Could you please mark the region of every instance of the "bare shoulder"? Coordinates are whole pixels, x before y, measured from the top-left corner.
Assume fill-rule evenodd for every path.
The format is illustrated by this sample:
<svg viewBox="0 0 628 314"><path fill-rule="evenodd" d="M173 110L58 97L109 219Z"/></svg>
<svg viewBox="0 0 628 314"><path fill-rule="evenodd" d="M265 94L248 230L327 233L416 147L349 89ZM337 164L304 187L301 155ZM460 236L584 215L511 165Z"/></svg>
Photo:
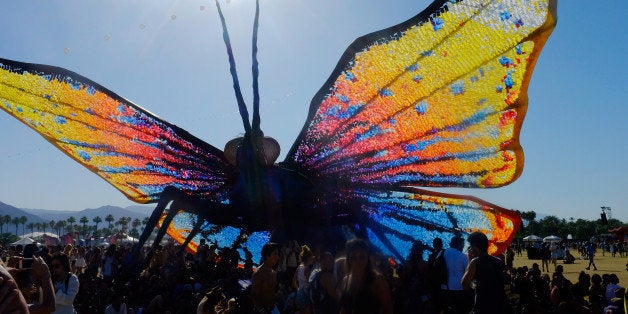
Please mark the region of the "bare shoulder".
<svg viewBox="0 0 628 314"><path fill-rule="evenodd" d="M263 268L259 268L252 276L252 283L255 285L259 284L266 285L274 285L276 282L276 272L272 269Z"/></svg>

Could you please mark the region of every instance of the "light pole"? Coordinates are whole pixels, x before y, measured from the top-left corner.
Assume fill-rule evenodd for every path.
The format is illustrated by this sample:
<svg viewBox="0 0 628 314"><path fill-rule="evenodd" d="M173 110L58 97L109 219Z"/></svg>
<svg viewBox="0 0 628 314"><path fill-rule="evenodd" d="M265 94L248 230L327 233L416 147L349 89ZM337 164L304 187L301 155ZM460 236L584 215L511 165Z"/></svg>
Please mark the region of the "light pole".
<svg viewBox="0 0 628 314"><path fill-rule="evenodd" d="M606 215L608 219L612 219L612 217L611 208L607 206L602 206L601 208L603 213L606 213Z"/></svg>

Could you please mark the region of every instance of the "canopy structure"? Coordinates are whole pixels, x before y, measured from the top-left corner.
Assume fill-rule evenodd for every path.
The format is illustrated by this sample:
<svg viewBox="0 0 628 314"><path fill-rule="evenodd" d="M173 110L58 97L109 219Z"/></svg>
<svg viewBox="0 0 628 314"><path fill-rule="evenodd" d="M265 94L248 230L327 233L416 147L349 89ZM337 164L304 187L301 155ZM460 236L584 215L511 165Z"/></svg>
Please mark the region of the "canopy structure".
<svg viewBox="0 0 628 314"><path fill-rule="evenodd" d="M118 238L117 243L120 244L125 244L129 243L133 244L138 242L138 239L135 238L128 235L124 235L120 238Z"/></svg>
<svg viewBox="0 0 628 314"><path fill-rule="evenodd" d="M45 235L49 237L58 238L60 237L54 233L50 232L41 232L35 231L37 232L33 232L25 234L21 237L28 237L34 239L42 237Z"/></svg>
<svg viewBox="0 0 628 314"><path fill-rule="evenodd" d="M626 237L627 234L628 236L628 226L622 226L615 228L607 230L611 233L616 235L618 239L624 241Z"/></svg>
<svg viewBox="0 0 628 314"><path fill-rule="evenodd" d="M105 241L106 242L110 244L123 244L132 243L130 244L136 243L140 240L134 238L127 234L123 233L118 233L106 238Z"/></svg>
<svg viewBox="0 0 628 314"><path fill-rule="evenodd" d="M523 238L523 241L528 241L533 242L540 241L544 240L540 237L535 235L530 235Z"/></svg>
<svg viewBox="0 0 628 314"><path fill-rule="evenodd" d="M543 242L558 242L562 240L560 237L553 235L551 235L544 238L543 237Z"/></svg>
<svg viewBox="0 0 628 314"><path fill-rule="evenodd" d="M32 239L28 237L22 237L21 239L13 243L10 244L13 245L25 245L34 243L36 242Z"/></svg>

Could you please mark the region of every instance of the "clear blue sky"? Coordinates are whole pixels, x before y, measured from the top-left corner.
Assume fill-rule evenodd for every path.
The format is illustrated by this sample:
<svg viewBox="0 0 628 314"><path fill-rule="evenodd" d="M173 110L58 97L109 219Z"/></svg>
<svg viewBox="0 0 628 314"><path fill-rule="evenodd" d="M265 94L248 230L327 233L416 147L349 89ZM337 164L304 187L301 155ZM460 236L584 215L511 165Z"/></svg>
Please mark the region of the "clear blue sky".
<svg viewBox="0 0 628 314"><path fill-rule="evenodd" d="M222 148L227 141L243 132L234 97L214 1L187 0L171 1L22 0L3 3L0 15L0 56L9 59L60 66L84 75L213 145ZM529 108L520 137L526 160L522 176L510 186L492 190L458 189L454 192L473 195L507 208L535 211L564 218L599 218L600 206L610 206L614 217L628 222L628 111L627 64L624 60L628 45L625 23L628 1L605 1L563 0L558 3L558 24L540 57L529 88ZM263 131L279 141L285 154L303 125L311 98L328 76L346 47L357 37L404 21L425 8L430 1L408 0L369 1L359 0L262 0L259 50ZM124 206L133 204L107 183L70 159L18 121L0 111L0 201L19 207L30 208L77 210L109 204ZM250 73L250 50L254 0L232 0L222 3L231 34L245 97L251 104Z"/></svg>

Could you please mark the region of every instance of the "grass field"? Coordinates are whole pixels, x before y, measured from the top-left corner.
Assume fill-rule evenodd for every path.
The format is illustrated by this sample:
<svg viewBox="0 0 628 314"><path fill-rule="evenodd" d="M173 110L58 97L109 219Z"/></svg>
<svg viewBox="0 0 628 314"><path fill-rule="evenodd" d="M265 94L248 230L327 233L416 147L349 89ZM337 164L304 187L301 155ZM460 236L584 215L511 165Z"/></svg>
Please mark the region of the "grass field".
<svg viewBox="0 0 628 314"><path fill-rule="evenodd" d="M597 272L592 266L590 270L585 269L589 263L588 259L584 260L577 257L574 264L565 264L560 260L558 260L556 265L563 265L564 271L564 276L573 283L577 283L579 272L584 271L590 275L597 274L602 275L606 273L610 274L613 273L619 277L621 286L628 287L628 272L626 269L626 264L628 261L628 257L619 257L619 253L615 255L617 256L612 258L611 253L607 252L602 257L602 252L598 248L594 261L597 267ZM531 267L533 263L538 263L541 268L541 260L529 260L524 251L522 256L515 256L514 265L515 268L525 266ZM554 266L550 263L550 277L554 270ZM578 253L573 251L572 254L576 253L575 257Z"/></svg>

